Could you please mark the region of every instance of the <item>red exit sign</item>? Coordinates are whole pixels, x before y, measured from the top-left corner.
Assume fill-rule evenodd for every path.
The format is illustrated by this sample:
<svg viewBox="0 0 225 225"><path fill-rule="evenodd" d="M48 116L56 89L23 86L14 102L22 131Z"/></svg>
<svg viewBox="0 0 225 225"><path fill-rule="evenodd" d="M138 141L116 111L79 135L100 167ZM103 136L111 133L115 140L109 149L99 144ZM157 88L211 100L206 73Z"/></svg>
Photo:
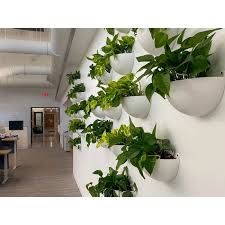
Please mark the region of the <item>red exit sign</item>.
<svg viewBox="0 0 225 225"><path fill-rule="evenodd" d="M43 91L42 96L47 97L48 96L48 92L44 92Z"/></svg>

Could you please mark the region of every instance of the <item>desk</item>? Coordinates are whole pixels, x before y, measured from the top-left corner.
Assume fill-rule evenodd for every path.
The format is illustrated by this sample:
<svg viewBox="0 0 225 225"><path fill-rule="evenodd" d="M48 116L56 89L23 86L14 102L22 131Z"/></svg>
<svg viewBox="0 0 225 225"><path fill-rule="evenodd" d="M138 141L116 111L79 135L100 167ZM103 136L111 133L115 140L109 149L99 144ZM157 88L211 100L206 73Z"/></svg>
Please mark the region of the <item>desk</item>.
<svg viewBox="0 0 225 225"><path fill-rule="evenodd" d="M2 183L2 184L6 183L6 182L8 179L8 160L7 160L9 153L13 150L3 150L5 149L1 150L0 148L0 155L4 155L4 179Z"/></svg>
<svg viewBox="0 0 225 225"><path fill-rule="evenodd" d="M13 169L16 169L17 167L17 143L18 137L5 137L7 138L2 138L1 141L4 142L8 141L9 142L14 142L14 165Z"/></svg>

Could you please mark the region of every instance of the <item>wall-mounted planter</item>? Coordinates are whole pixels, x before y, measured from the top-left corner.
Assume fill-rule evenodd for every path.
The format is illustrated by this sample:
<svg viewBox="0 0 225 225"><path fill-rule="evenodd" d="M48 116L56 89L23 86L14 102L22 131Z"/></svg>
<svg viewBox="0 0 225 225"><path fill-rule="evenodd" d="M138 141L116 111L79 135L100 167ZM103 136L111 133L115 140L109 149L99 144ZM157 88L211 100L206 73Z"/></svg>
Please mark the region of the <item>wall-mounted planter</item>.
<svg viewBox="0 0 225 225"><path fill-rule="evenodd" d="M150 109L150 103L148 100L146 96L130 96L128 97L124 97L122 101L122 105L125 111L130 115L137 118L145 118L148 116Z"/></svg>
<svg viewBox="0 0 225 225"><path fill-rule="evenodd" d="M110 118L115 120L119 120L121 116L122 112L122 106L120 105L117 107L113 107L109 109L105 110L104 111L106 116Z"/></svg>
<svg viewBox="0 0 225 225"><path fill-rule="evenodd" d="M152 178L159 181L168 182L172 181L177 175L179 167L180 160L179 155L180 154L176 154L176 158L174 159L159 159L157 160L152 173L150 176ZM149 176L148 172L147 173Z"/></svg>
<svg viewBox="0 0 225 225"><path fill-rule="evenodd" d="M131 28L117 28L115 29L121 33L125 33L126 34L130 32Z"/></svg>
<svg viewBox="0 0 225 225"><path fill-rule="evenodd" d="M115 56L111 56L110 59L110 63L113 69L113 70L122 75L125 75L131 73L133 68L134 63L135 55L134 53L121 53L123 54L118 54Z"/></svg>
<svg viewBox="0 0 225 225"><path fill-rule="evenodd" d="M137 39L140 44L144 50L151 54L156 56L162 54L164 52L164 48L163 47L159 48L156 48L155 45L154 41L151 36L151 34L148 28L139 28L137 31ZM175 29L170 29L168 32L169 36L171 37L177 34L177 30ZM172 42L170 46L172 49L175 44L175 41L173 43Z"/></svg>
<svg viewBox="0 0 225 225"><path fill-rule="evenodd" d="M77 94L76 92L77 99L80 100L85 100L86 95L85 92L78 92Z"/></svg>
<svg viewBox="0 0 225 225"><path fill-rule="evenodd" d="M111 80L112 82L112 70L110 73L106 72L100 77L97 79L100 81L104 84L107 85Z"/></svg>
<svg viewBox="0 0 225 225"><path fill-rule="evenodd" d="M76 98L70 98L70 100L72 103L73 104L77 103L78 101L78 99Z"/></svg>
<svg viewBox="0 0 225 225"><path fill-rule="evenodd" d="M85 133L82 133L83 129L77 129L76 132L79 136L85 136Z"/></svg>
<svg viewBox="0 0 225 225"><path fill-rule="evenodd" d="M199 117L207 115L213 111L214 111L221 101L224 93L224 89L225 81L224 77L200 77L202 78L197 78L182 80L175 81L171 82L170 92L170 96L167 98L171 105L179 111L183 113L191 116L195 116Z"/></svg>
<svg viewBox="0 0 225 225"><path fill-rule="evenodd" d="M112 150L112 153L117 157L121 152L121 148L124 146L122 145L115 145L111 147L110 150L111 152Z"/></svg>
<svg viewBox="0 0 225 225"><path fill-rule="evenodd" d="M97 106L95 110L93 110L93 113L96 117L101 118L105 118L105 114L102 109L98 106L98 108Z"/></svg>

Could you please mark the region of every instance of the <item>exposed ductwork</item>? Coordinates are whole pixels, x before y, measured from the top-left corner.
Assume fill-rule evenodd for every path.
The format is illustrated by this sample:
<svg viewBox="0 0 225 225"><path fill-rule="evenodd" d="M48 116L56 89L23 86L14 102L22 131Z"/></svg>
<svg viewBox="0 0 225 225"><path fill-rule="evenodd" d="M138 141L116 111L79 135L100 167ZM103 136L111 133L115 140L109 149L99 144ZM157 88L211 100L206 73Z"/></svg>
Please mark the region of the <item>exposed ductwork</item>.
<svg viewBox="0 0 225 225"><path fill-rule="evenodd" d="M37 41L27 40L7 39L0 39L0 52L11 53L18 53L31 54L50 55L55 56L59 55L59 53L57 47L57 41L58 41L57 37L57 33L59 29L51 29L51 38L49 42L45 41Z"/></svg>
<svg viewBox="0 0 225 225"><path fill-rule="evenodd" d="M50 75L51 73L51 67L46 66L42 66L24 65L20 65L16 66L10 67L5 67L0 69L0 77L10 76L17 75L28 75L26 74L33 75Z"/></svg>
<svg viewBox="0 0 225 225"><path fill-rule="evenodd" d="M9 87L30 88L50 88L54 86L49 82L47 80L47 75L17 75L15 76L2 77L0 80L0 87Z"/></svg>

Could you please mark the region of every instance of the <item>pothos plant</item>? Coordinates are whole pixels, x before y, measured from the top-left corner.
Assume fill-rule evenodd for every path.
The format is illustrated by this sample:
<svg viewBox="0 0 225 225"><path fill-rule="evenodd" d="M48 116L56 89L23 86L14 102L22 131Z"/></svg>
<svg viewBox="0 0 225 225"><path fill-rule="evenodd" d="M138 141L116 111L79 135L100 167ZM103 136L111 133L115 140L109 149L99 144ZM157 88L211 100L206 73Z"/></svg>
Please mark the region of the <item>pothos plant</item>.
<svg viewBox="0 0 225 225"><path fill-rule="evenodd" d="M147 87L145 91L147 98L150 100L153 94L156 93L160 95L164 98L167 94L169 96L170 89L170 85L171 81L194 78L207 76L207 73L211 65L209 59L210 55L210 51L212 43L212 39L215 34L216 29L208 30L197 33L194 35L185 39L184 40L185 28L180 35L176 38L176 42L179 47L175 50L171 50L169 43L165 41L161 42L164 47L164 53L158 56L154 56L149 54L137 57L138 62L143 62L147 63L138 70L144 72L139 78L139 80L146 76L152 76L152 82ZM157 36L154 38L159 39L159 37Z"/></svg>
<svg viewBox="0 0 225 225"><path fill-rule="evenodd" d="M81 92L85 92L85 87L84 83L80 83L78 84L77 84L71 88L67 96L69 97L67 98L76 98L77 97L77 93Z"/></svg>
<svg viewBox="0 0 225 225"><path fill-rule="evenodd" d="M132 182L129 176L127 167L124 167L122 173L120 173L112 168L110 167L109 166L109 171L107 175L103 177L103 173L101 170L97 170L92 173L95 174L99 176L98 183L94 186L92 182L86 185L87 190L88 190L92 197L102 197L100 196L107 197L134 197L134 195L137 191L138 190L136 184Z"/></svg>
<svg viewBox="0 0 225 225"><path fill-rule="evenodd" d="M113 36L114 36L116 31L115 32L115 28L105 28L108 33ZM134 33L135 37L137 33L137 29L139 28L131 28L131 31Z"/></svg>
<svg viewBox="0 0 225 225"><path fill-rule="evenodd" d="M108 56L104 54L105 55L100 54L97 50L97 53L92 55L92 57L86 57L94 63L89 66L90 70L88 76L92 78L93 79L98 79L106 73L104 72L106 72L110 73L111 69L110 61Z"/></svg>
<svg viewBox="0 0 225 225"><path fill-rule="evenodd" d="M67 74L68 81L69 85L70 85L74 84L75 80L80 79L81 76L80 71L76 71L73 73Z"/></svg>
<svg viewBox="0 0 225 225"><path fill-rule="evenodd" d="M74 132L78 131L76 130L81 130L85 128L85 122L82 120L75 118L71 120L70 120L68 128L69 128L69 131Z"/></svg>
<svg viewBox="0 0 225 225"><path fill-rule="evenodd" d="M73 104L66 109L65 112L68 116L71 116L79 112L79 111L83 111L84 113L84 114L83 118L86 119L90 116L90 111L88 106L88 102L85 100L82 101L78 103Z"/></svg>
<svg viewBox="0 0 225 225"><path fill-rule="evenodd" d="M74 138L70 138L69 143L72 149L73 146L80 148L79 147L81 143L81 137L78 137Z"/></svg>
<svg viewBox="0 0 225 225"><path fill-rule="evenodd" d="M106 45L102 47L102 51L105 53L106 57L114 56L114 58L117 54L126 53L131 53L133 49L133 44L134 46L135 38L132 36L128 35L122 36L120 39L119 34L117 34L111 39L108 37L107 36Z"/></svg>
<svg viewBox="0 0 225 225"><path fill-rule="evenodd" d="M109 120L101 120L97 119L91 124L86 127L83 132L86 133L86 138L87 146L90 146L91 143L96 143L101 137L104 132L110 132L113 126L113 122Z"/></svg>
<svg viewBox="0 0 225 225"><path fill-rule="evenodd" d="M130 125L123 125L118 129L112 130L111 132L103 134L101 139L98 142L97 147L103 143L107 143L110 147L114 145L122 145L121 152L117 158L117 163L116 170L127 161L129 160L132 165L137 168L142 177L145 178L142 170L146 169L150 175L154 168L157 159L175 159L174 155L175 153L168 139L156 139L156 125L152 132L145 132L142 127L135 127L130 118Z"/></svg>
<svg viewBox="0 0 225 225"><path fill-rule="evenodd" d="M105 110L106 109L108 109L112 107L116 107L120 105L121 101L124 97L131 96L140 96L144 94L136 80L134 74L131 73L124 76L117 81L113 81L109 82L108 87L100 86L104 92L100 93L102 94L99 98L100 107Z"/></svg>

